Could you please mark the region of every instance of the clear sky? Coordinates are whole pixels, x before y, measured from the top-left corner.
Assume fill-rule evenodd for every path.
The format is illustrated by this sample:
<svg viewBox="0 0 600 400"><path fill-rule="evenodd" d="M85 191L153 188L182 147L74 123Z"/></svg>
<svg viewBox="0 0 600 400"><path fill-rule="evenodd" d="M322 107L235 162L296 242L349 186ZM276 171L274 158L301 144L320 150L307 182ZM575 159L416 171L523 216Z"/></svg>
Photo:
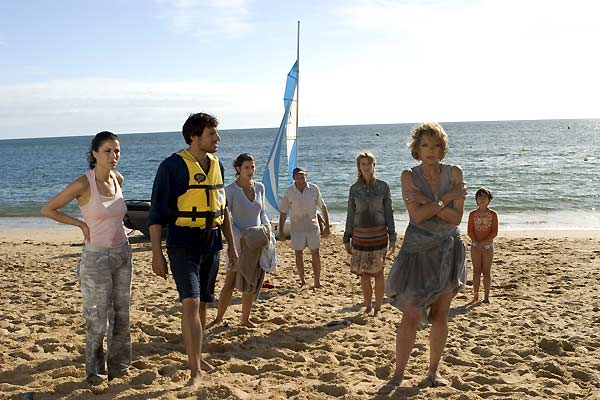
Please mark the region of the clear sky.
<svg viewBox="0 0 600 400"><path fill-rule="evenodd" d="M593 0L412 0L301 0L297 1L275 0L24 0L0 2L0 138L12 138L92 134L105 129L116 133L178 131L189 113L201 111L213 113L221 120L220 129L277 127L282 117L285 78L296 57L296 28L300 19L300 126L416 122L422 120L454 121L599 117L600 69L600 2Z"/></svg>

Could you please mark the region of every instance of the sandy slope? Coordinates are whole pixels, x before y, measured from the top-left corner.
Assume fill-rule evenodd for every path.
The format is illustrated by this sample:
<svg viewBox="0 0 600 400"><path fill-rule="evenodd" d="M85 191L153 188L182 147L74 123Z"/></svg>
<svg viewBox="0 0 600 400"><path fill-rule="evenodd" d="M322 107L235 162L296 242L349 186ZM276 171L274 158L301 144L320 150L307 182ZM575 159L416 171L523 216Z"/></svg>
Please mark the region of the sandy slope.
<svg viewBox="0 0 600 400"><path fill-rule="evenodd" d="M421 388L417 386L426 373L428 355L427 330L419 332L403 386L392 391L383 387L393 367L395 328L401 313L386 304L380 317L362 316L359 281L349 274L340 235L325 240L322 255L325 272L323 289L297 290L292 251L285 244L280 250L280 267L275 276L276 288L262 293L252 315L261 325L253 330L239 326L240 304L237 294L225 320L227 324L208 333L204 347L209 361L218 368L197 392L182 386L188 378L180 333L180 308L172 279L165 282L151 274L149 243L134 239L134 273L132 315L133 367L129 376L93 388L84 383L84 333L76 271L81 242L76 231L16 232L0 234L0 398L21 399L30 391L35 399L77 398L122 399L172 398L177 399L320 399L337 397L347 399L401 398L426 399L527 399L600 398L600 241L597 236L569 238L530 235L526 238L506 237L497 240L492 304L467 306L467 296L461 293L453 302L448 343L441 371L453 382L450 388ZM211 320L216 311L213 306L208 312Z"/></svg>

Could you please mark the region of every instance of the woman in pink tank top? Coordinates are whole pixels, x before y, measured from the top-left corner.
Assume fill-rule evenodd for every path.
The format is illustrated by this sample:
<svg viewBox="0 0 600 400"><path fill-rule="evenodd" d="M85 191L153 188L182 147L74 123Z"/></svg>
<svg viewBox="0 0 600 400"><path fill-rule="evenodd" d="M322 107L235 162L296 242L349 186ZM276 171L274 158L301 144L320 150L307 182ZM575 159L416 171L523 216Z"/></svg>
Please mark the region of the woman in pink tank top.
<svg viewBox="0 0 600 400"><path fill-rule="evenodd" d="M84 248L78 268L78 277L83 300L83 312L86 325L86 379L92 384L100 384L106 379L111 379L125 375L131 363L131 346L129 317L130 311L132 267L131 258L131 249L121 221L127 211L122 194L123 176L115 170L120 158L120 146L117 135L105 131L97 134L92 141L88 158L90 169L47 202L42 209L42 214L58 222L75 226L81 229L84 240ZM66 214L60 209L75 199L78 203L84 220ZM105 355L103 343L106 336L108 340L108 354Z"/></svg>

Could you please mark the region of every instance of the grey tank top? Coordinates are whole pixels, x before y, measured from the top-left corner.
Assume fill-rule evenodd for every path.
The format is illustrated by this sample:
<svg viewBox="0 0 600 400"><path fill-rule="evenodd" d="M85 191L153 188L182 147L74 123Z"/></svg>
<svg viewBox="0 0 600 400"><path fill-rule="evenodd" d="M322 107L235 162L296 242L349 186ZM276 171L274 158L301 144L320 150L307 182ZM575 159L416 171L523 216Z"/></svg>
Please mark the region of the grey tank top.
<svg viewBox="0 0 600 400"><path fill-rule="evenodd" d="M452 184L452 166L447 164L440 164L441 170L441 178L438 187L437 193L433 193L430 187L418 166L412 167L412 175L414 184L421 192L423 194L430 199L437 202L450 188ZM457 227L435 216L417 225L412 219L409 224L435 234L447 234L452 232L457 229ZM453 202L451 202L445 206L452 206Z"/></svg>

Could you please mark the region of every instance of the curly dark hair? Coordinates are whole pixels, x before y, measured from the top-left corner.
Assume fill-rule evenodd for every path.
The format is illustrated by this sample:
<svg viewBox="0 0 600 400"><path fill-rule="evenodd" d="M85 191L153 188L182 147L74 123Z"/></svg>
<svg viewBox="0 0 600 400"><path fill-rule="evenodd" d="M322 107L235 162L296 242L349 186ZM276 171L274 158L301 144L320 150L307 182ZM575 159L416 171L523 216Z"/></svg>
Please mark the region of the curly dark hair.
<svg viewBox="0 0 600 400"><path fill-rule="evenodd" d="M191 136L201 136L205 128L217 127L219 122L216 117L206 113L196 113L189 116L185 122L182 128L182 133L187 144L191 144L192 141Z"/></svg>

